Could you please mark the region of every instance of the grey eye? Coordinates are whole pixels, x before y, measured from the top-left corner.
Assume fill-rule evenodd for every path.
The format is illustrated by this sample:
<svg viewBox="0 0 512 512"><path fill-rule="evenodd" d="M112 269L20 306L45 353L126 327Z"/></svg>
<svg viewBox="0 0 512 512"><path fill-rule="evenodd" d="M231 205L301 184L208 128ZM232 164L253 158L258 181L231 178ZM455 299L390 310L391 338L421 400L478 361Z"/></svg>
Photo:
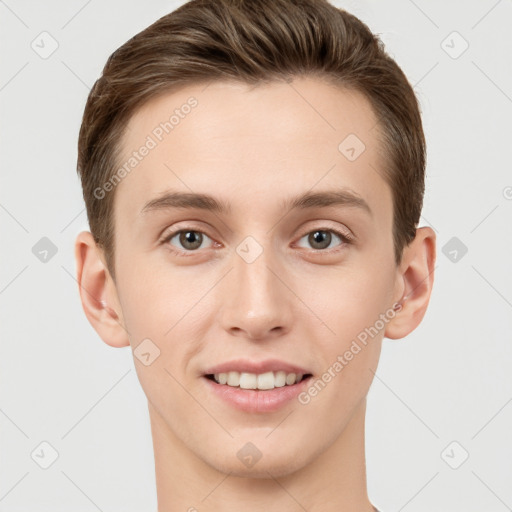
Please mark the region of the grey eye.
<svg viewBox="0 0 512 512"><path fill-rule="evenodd" d="M300 239L302 240L306 238L311 247L316 250L321 250L325 249L329 247L334 238L336 238L341 242L343 242L342 237L331 230L314 230Z"/></svg>

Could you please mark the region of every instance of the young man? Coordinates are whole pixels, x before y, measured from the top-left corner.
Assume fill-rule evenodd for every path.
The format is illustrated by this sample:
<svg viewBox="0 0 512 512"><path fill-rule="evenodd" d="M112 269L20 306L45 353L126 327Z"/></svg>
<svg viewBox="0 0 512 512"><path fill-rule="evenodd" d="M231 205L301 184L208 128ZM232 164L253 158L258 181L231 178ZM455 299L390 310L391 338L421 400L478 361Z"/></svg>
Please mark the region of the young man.
<svg viewBox="0 0 512 512"><path fill-rule="evenodd" d="M159 511L249 511L370 512L375 510L367 496L364 439L366 397L376 371L383 337L402 338L416 328L425 314L432 288L436 238L431 228L418 226L424 190L425 144L417 100L405 76L363 22L323 0L199 0L189 2L144 30L112 54L89 96L80 133L78 163L91 231L79 233L75 246L80 297L87 317L104 342L115 347L131 346L139 380L147 397L154 447Z"/></svg>

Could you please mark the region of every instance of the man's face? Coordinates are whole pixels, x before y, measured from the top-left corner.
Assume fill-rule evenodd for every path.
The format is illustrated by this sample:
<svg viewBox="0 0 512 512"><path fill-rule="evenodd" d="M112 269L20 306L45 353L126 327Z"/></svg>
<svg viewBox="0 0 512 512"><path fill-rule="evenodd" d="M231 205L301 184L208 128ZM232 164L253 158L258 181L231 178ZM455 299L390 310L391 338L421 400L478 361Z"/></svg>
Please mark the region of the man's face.
<svg viewBox="0 0 512 512"><path fill-rule="evenodd" d="M256 87L222 82L188 87L152 100L131 118L123 143L123 162L148 141L148 134L156 143L117 187L115 200L116 288L123 319L133 350L144 340L152 359L157 346L161 354L148 366L135 358L138 376L149 401L151 419L166 429L166 436L214 468L234 474L285 474L308 464L334 444L357 409L363 406L379 357L384 330L382 318L396 299L397 270L394 260L392 233L392 194L381 173L383 161L377 141L376 119L364 97L311 79L296 79L292 84L280 83ZM295 396L277 404L286 389L233 391L233 400L221 396L229 385L215 383L204 375L213 366L240 359L256 363L272 359L300 367L313 376L296 387ZM207 194L227 209L220 211L196 207L145 205L169 193ZM314 200L291 208L291 201L304 194L341 193L357 199L327 205ZM179 111L183 114L169 134L155 129L193 96L198 105ZM263 456L253 467L245 466L242 459L251 441ZM258 395L252 405L238 406L232 401ZM324 383L316 393L307 391L318 380ZM321 377L331 369L331 379L326 383ZM366 345L359 341L366 328Z"/></svg>

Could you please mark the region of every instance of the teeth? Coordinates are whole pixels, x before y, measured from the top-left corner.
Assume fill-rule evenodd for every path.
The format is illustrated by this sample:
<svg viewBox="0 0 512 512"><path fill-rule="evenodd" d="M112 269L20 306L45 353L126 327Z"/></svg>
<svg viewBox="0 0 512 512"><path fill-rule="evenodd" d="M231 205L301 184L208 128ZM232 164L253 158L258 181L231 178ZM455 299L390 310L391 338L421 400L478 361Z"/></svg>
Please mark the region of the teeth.
<svg viewBox="0 0 512 512"><path fill-rule="evenodd" d="M286 385L292 385L301 381L304 374L287 373L283 371L273 372L268 372L259 374L231 371L224 373L218 373L214 374L215 381L220 384L225 384L232 387L239 387L242 389L251 389L268 390L277 387L282 387Z"/></svg>
<svg viewBox="0 0 512 512"><path fill-rule="evenodd" d="M255 374L245 373L241 373L239 377L239 384L240 388L245 389L257 389L258 387L258 376Z"/></svg>

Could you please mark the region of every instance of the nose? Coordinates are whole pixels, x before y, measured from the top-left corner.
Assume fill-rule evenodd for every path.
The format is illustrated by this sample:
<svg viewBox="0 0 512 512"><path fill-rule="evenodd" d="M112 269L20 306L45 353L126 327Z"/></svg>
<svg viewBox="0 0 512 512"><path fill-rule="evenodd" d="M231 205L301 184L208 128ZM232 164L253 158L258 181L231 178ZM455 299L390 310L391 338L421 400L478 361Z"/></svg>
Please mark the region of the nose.
<svg viewBox="0 0 512 512"><path fill-rule="evenodd" d="M279 337L291 330L294 295L288 287L284 265L271 255L271 249L263 247L263 252L253 261L246 258L243 252L233 251L233 270L228 274L229 284L223 291L222 324L225 331L232 335L245 337L252 340L260 340Z"/></svg>

